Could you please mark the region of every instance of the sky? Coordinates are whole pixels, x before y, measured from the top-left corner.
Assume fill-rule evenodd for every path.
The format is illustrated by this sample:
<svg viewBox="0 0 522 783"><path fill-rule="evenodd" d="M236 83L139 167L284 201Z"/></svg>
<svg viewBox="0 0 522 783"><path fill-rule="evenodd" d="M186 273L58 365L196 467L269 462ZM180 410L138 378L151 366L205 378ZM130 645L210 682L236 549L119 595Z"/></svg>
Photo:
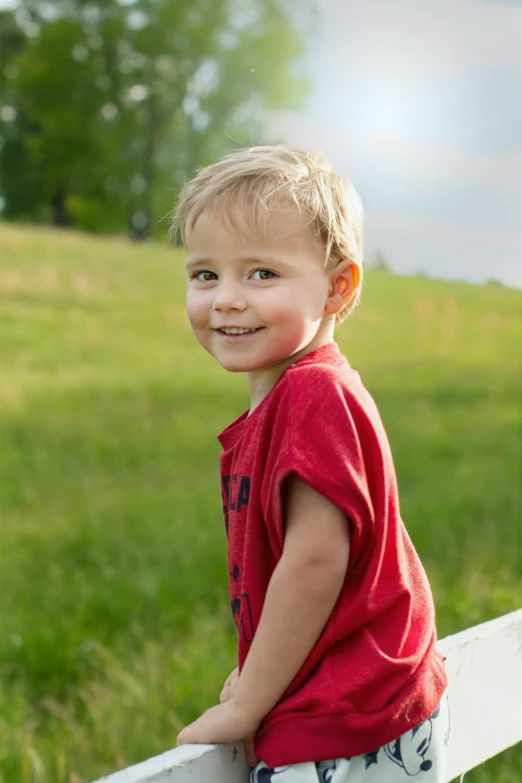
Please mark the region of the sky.
<svg viewBox="0 0 522 783"><path fill-rule="evenodd" d="M522 0L319 0L320 24L302 67L313 81L313 91L304 112L277 116L270 128L286 142L313 151L321 149L339 172L351 179L365 206L365 257L369 261L379 247L394 272L408 274L422 271L429 276L478 283L491 279L522 289Z"/></svg>

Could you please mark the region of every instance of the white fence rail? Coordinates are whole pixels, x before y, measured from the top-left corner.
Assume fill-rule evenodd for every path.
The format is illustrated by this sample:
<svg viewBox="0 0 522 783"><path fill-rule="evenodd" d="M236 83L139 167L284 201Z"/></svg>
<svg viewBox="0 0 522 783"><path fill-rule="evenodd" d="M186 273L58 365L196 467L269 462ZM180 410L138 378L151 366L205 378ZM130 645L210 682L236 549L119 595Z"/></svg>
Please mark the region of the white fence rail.
<svg viewBox="0 0 522 783"><path fill-rule="evenodd" d="M522 609L468 629L439 641L438 648L447 659L451 710L451 726L447 783L509 747L522 740ZM177 748L104 778L96 783L197 783L248 783L248 768L244 759L242 743L230 745L188 745Z"/></svg>

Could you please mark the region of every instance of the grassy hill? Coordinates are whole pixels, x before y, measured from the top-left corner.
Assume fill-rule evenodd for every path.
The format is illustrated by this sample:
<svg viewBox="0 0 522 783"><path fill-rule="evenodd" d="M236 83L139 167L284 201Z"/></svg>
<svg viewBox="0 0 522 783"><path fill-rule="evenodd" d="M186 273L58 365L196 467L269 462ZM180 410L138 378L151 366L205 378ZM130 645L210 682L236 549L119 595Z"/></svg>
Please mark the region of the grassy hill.
<svg viewBox="0 0 522 783"><path fill-rule="evenodd" d="M171 248L0 223L0 512L2 536L0 567L0 783L82 783L172 747L179 728L217 700L223 681L235 664L235 633L227 601L226 545L219 494L217 433L249 405L245 379L225 372L196 344L184 315L183 255ZM521 293L498 285L476 286L393 276L381 270L368 273L362 306L337 332L338 343L376 400L387 429L397 468L403 517L428 572L435 593L440 637L522 606L519 563L520 399ZM514 783L522 778L522 756L515 748L466 776L468 783Z"/></svg>

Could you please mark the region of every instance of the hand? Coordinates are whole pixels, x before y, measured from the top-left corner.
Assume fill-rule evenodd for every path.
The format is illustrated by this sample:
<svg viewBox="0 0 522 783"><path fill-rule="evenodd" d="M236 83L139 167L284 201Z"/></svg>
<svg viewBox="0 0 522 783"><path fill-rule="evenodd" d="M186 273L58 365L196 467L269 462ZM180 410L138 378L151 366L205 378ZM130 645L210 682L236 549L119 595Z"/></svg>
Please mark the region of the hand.
<svg viewBox="0 0 522 783"><path fill-rule="evenodd" d="M238 680L239 680L239 667L236 667L228 677L224 684L220 697L220 703L224 703L234 696ZM243 740L245 753L245 757L250 766L255 766L260 762L255 752L253 738L244 739Z"/></svg>
<svg viewBox="0 0 522 783"><path fill-rule="evenodd" d="M237 705L233 697L225 702L209 709L195 721L181 731L177 738L177 746L185 744L217 744L233 742L243 740L245 745L245 754L247 762L250 766L256 766L258 761L253 749L253 738L257 730L259 723L243 712Z"/></svg>
<svg viewBox="0 0 522 783"><path fill-rule="evenodd" d="M239 679L239 667L236 667L231 673L228 677L224 684L223 688L220 695L220 703L224 703L234 696L235 691L237 683Z"/></svg>

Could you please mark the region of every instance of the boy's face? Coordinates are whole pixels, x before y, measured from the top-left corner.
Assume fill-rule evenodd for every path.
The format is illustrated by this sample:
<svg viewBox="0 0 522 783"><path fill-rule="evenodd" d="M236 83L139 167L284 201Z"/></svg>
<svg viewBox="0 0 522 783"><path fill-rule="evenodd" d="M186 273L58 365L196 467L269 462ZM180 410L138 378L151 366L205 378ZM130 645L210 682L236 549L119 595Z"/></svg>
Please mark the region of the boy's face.
<svg viewBox="0 0 522 783"><path fill-rule="evenodd" d="M326 272L324 251L315 240L312 230L295 205L269 212L264 234L261 238L239 211L233 225L224 215L209 209L203 210L186 236L187 258L187 313L194 333L200 343L225 369L235 372L250 372L277 365L308 346L324 323L333 319L324 310L330 280ZM256 330L243 334L225 334L223 327Z"/></svg>

